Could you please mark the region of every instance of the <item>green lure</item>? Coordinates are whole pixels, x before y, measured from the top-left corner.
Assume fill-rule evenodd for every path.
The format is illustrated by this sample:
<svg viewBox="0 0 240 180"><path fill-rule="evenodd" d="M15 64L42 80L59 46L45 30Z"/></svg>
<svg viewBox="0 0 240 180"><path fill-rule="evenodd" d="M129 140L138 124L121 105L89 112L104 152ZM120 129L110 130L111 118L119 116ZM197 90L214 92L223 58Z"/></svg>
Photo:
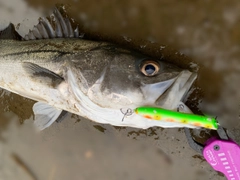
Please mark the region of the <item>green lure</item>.
<svg viewBox="0 0 240 180"><path fill-rule="evenodd" d="M216 119L211 117L197 115L184 113L178 112L173 111L160 108L152 107L139 107L134 110L136 114L148 119L162 121L174 122L186 124L190 124L194 126L203 127L203 128L212 129L216 130L218 128L218 124Z"/></svg>

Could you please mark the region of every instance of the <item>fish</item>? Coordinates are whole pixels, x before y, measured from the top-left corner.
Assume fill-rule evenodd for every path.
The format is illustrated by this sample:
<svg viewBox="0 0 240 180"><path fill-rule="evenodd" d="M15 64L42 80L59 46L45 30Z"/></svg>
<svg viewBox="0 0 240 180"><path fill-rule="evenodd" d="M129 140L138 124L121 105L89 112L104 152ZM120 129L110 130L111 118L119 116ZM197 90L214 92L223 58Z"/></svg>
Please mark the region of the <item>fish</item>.
<svg viewBox="0 0 240 180"><path fill-rule="evenodd" d="M113 43L102 41L96 41L82 38L78 27L74 28L69 17L64 17L58 8L54 8L53 13L49 18L40 18L38 24L23 37L19 35L12 23L3 29L0 29L0 86L1 88L37 102L33 105L34 119L34 124L39 130L43 130L59 119L64 113L69 112L99 123L108 124L115 126L124 126L145 129L155 126L165 128L178 128L182 127L199 128L194 125L163 121L153 121L133 113L128 113L140 106L148 106L159 107L177 112L180 105L183 112L190 112L190 109L183 102L197 77L197 73L184 69L178 67L173 64L162 61L161 58L154 58L137 51L129 49Z"/></svg>

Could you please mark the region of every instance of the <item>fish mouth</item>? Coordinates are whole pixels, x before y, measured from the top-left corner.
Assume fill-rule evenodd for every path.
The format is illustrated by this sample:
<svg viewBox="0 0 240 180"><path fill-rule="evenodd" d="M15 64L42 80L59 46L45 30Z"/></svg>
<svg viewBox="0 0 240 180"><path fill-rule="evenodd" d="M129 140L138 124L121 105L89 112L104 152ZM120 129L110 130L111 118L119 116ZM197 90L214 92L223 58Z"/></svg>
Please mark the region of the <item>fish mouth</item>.
<svg viewBox="0 0 240 180"><path fill-rule="evenodd" d="M158 83L143 87L144 88L143 93L152 93L147 95L153 97L149 99L149 104L144 103L145 105L158 107L170 110L177 111L180 106L181 105L185 106L179 111L187 113L192 113L190 109L182 102L188 93L193 84L197 77L196 73L187 70L183 70L185 71L181 71L179 75L173 79ZM150 127L156 126L166 128L177 128L182 127L197 128L194 126L189 124L170 122L162 120L163 121L154 120L142 117L135 113L128 114L128 110L127 108L123 114L123 119L125 120L118 124L118 126L128 126L146 129ZM154 102L154 98L156 98L155 100ZM160 95L157 97L155 96Z"/></svg>
<svg viewBox="0 0 240 180"><path fill-rule="evenodd" d="M155 104L160 107L166 109L173 110L177 110L178 108L181 104L184 105L184 103L183 102L189 91L195 81L197 77L197 73L188 71L189 70L184 70L177 76L174 82L156 101ZM185 107L187 108L182 109L183 112L188 112L190 111L189 108Z"/></svg>
<svg viewBox="0 0 240 180"><path fill-rule="evenodd" d="M188 70L184 70L176 77L172 79L154 84L146 85L142 86L141 89L144 95L147 95L144 97L147 97L144 103L146 105L152 105L166 109L172 110L176 110L182 102L186 96L192 85L196 79L197 78L197 74L189 71Z"/></svg>

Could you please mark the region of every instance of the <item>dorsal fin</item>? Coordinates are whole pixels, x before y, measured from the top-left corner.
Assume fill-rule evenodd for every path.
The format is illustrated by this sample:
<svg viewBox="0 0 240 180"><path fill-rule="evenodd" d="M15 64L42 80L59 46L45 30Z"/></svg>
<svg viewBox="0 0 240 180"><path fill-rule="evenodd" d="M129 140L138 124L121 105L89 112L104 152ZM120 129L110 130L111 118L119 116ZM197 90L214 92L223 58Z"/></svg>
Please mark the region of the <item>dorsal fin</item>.
<svg viewBox="0 0 240 180"><path fill-rule="evenodd" d="M53 38L61 38L65 37L70 38L74 38L72 37L78 38L79 36L79 32L78 27L73 30L73 28L69 18L68 17L64 18L63 16L57 8L55 6L55 8L52 15L48 18L39 18L39 23L31 30L29 30L29 32L26 36L25 34L24 40L46 39Z"/></svg>
<svg viewBox="0 0 240 180"><path fill-rule="evenodd" d="M16 31L14 26L11 22L6 28L0 31L0 39L10 39L21 40L22 38Z"/></svg>

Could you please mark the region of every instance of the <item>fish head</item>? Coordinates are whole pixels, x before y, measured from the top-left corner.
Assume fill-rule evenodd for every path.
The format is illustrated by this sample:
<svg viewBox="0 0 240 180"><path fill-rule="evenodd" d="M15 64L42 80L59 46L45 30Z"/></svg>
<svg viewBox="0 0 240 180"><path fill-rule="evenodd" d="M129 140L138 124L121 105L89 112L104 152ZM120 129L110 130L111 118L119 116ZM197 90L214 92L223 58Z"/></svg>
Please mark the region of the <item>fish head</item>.
<svg viewBox="0 0 240 180"><path fill-rule="evenodd" d="M175 110L179 104L183 99L196 78L196 74L186 70L184 70L169 63L164 62L160 59L153 58L128 50L116 47L106 48L98 48L93 50L85 55L81 54L81 57L75 59L84 59L80 64L78 60L75 60L70 71L72 82L76 82L72 86L72 90L79 101L82 105L80 106L85 106L91 102L93 104L87 106L94 110L94 107L101 109L117 110L125 108L129 108L133 109L145 105L165 108ZM80 89L79 93L75 93L76 89ZM85 101L85 105L81 103Z"/></svg>
<svg viewBox="0 0 240 180"><path fill-rule="evenodd" d="M154 105L156 101L174 82L181 71L181 69L160 61L160 60L147 57L137 57L131 54L132 55L120 55L114 58L104 72L102 77L97 82L99 83L101 80L101 88L97 91L95 93L99 92L104 97L105 101L103 101L105 107L108 103L111 107L117 108L125 106L133 107L141 105ZM95 98L92 98L93 101Z"/></svg>

